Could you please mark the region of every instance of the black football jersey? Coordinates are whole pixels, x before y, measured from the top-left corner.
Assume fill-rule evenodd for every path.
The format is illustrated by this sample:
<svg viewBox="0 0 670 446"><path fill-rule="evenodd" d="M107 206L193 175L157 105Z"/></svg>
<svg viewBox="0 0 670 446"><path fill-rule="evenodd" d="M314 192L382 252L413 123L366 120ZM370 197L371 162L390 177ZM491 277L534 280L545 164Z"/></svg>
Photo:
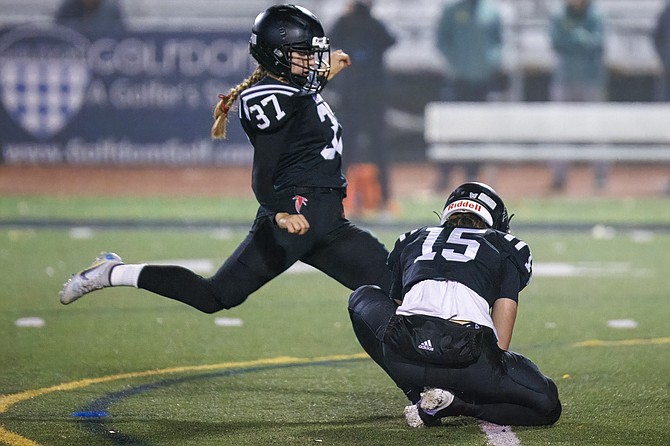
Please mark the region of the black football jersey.
<svg viewBox="0 0 670 446"><path fill-rule="evenodd" d="M388 265L392 271L393 277L391 297L400 300L413 285L423 280L450 280L459 282L473 290L487 301L491 308L496 298L505 297L517 300L519 292L529 283L532 273L532 257L530 249L527 244L512 235L491 229L480 229L436 226L420 228L400 236L388 258Z"/></svg>
<svg viewBox="0 0 670 446"><path fill-rule="evenodd" d="M346 181L342 172L341 151L342 153L341 127L330 107L319 94L305 94L300 90L269 77L267 77L241 93L240 98L239 119L254 149L252 187L257 199L261 205L273 210L275 192L292 186L342 188L346 187Z"/></svg>

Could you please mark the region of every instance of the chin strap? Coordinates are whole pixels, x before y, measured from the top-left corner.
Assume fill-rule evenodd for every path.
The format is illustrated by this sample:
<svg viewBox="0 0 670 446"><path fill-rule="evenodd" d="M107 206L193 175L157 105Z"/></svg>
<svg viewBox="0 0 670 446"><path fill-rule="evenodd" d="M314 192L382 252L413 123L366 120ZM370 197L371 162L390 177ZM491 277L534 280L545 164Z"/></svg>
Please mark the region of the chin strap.
<svg viewBox="0 0 670 446"><path fill-rule="evenodd" d="M516 214L512 214L508 216L504 222L504 223L506 227L504 232L510 233L510 222L514 216Z"/></svg>

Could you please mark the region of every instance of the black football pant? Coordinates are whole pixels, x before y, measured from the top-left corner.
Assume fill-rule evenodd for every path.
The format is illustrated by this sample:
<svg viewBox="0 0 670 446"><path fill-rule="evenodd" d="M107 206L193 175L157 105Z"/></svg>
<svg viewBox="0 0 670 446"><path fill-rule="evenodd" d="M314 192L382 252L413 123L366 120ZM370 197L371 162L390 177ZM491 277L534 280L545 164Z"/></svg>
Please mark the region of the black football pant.
<svg viewBox="0 0 670 446"><path fill-rule="evenodd" d="M295 208L294 195L299 194L307 200L300 210L310 224L310 230L304 235L291 234L277 227L272 218L260 211L247 237L211 278L204 278L183 267L149 265L143 268L138 281L137 287L180 301L206 313L212 313L239 305L251 294L299 260L315 267L352 290L367 284L375 284L388 291L390 284L390 274L386 265L387 250L374 236L350 223L344 216L341 190L322 188L294 188L287 193L282 208L290 210Z"/></svg>
<svg viewBox="0 0 670 446"><path fill-rule="evenodd" d="M475 363L463 368L449 368L415 362L406 359L386 346L382 341L386 327L397 306L382 290L367 285L356 290L349 299L349 311L355 333L362 346L375 362L381 366L413 403L418 401L420 392L427 386L450 390L456 397L453 403L437 415L441 416L460 415L470 416L502 425L546 425L555 423L561 415L561 407L556 386L552 380L541 373L535 364L521 355L500 350L492 330L485 336L481 356Z"/></svg>

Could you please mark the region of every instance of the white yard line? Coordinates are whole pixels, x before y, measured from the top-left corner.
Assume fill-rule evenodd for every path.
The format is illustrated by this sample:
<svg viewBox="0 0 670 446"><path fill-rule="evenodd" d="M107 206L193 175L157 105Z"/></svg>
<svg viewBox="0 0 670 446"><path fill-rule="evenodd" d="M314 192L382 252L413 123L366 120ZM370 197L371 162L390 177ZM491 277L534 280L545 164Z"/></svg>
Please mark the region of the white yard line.
<svg viewBox="0 0 670 446"><path fill-rule="evenodd" d="M491 446L520 446L521 443L512 430L510 426L502 426L485 421L480 421L480 428L486 435L488 440L487 444Z"/></svg>

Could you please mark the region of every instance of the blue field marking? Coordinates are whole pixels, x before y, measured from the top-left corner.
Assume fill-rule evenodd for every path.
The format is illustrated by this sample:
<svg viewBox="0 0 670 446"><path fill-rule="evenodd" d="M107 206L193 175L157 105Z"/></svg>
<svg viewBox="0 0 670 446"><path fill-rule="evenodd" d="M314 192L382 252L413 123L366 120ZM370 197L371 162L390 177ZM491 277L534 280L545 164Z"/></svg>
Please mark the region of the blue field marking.
<svg viewBox="0 0 670 446"><path fill-rule="evenodd" d="M368 358L367 354L362 353L343 355L330 355L308 358L301 358L284 356L243 361L237 361L222 363L185 366L177 366L160 369L156 369L107 375L94 378L86 378L41 388L25 390L20 392L10 394L0 395L0 415L5 413L18 403L53 393L72 391L85 388L94 385L117 381L178 374L218 371L225 370L239 370L265 366L278 366L292 364L328 364ZM40 446L40 444L8 429L0 423L0 443L13 446ZM113 430L108 431L113 434L117 432Z"/></svg>
<svg viewBox="0 0 670 446"><path fill-rule="evenodd" d="M221 371L170 379L165 379L129 388L104 395L92 401L72 415L76 417L75 413L104 413L105 417L78 417L82 429L97 436L102 437L108 441L115 444L142 446L153 446L150 442L121 433L113 426L114 418L110 415L110 406L126 398L142 394L154 390L189 382L265 371L318 366L330 366L367 360L369 358L354 358L352 359L334 361L330 360L293 364L280 364Z"/></svg>
<svg viewBox="0 0 670 446"><path fill-rule="evenodd" d="M107 414L108 415L106 411L78 411L80 412L76 412L72 413L72 416L78 418L100 418L107 417Z"/></svg>

